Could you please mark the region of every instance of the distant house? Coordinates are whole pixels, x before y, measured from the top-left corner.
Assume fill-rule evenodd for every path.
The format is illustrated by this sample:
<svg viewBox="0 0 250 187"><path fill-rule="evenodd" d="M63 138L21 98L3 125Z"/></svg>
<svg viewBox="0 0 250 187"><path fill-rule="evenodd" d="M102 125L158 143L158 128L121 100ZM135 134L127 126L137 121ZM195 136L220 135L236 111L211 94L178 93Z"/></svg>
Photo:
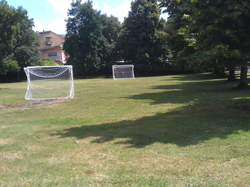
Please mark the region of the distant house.
<svg viewBox="0 0 250 187"><path fill-rule="evenodd" d="M65 64L66 62L66 60L64 52L62 49L63 47L64 39L65 35L58 35L51 31L44 31L38 33L40 38L40 50L42 55L48 57L53 61L54 61L58 64Z"/></svg>

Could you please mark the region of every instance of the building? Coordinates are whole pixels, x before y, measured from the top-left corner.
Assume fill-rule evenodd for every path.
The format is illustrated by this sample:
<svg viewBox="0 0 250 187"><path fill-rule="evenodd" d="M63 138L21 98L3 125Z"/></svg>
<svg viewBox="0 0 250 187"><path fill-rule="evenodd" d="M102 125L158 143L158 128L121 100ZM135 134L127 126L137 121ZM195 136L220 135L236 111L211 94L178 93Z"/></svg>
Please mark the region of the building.
<svg viewBox="0 0 250 187"><path fill-rule="evenodd" d="M58 64L65 64L66 62L66 60L64 52L62 49L63 47L64 39L65 35L58 35L51 31L44 31L38 33L40 38L40 50L42 55L48 57L53 61L54 61Z"/></svg>

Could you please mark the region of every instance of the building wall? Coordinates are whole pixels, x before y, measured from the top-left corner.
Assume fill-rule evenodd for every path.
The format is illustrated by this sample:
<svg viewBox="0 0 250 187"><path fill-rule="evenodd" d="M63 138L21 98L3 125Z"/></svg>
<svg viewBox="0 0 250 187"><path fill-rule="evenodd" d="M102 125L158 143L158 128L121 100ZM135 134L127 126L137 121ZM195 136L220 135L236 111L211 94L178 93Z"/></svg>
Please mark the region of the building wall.
<svg viewBox="0 0 250 187"><path fill-rule="evenodd" d="M48 57L53 61L55 61L59 64L65 64L66 62L66 60L64 52L62 49L64 41L64 38L50 31L39 32L40 42L40 50L42 55ZM49 56L49 53L57 53L57 56ZM48 43L46 40L46 38L50 38Z"/></svg>
<svg viewBox="0 0 250 187"><path fill-rule="evenodd" d="M41 50L41 54L44 56L48 57L53 61L55 61L59 64L65 64L66 62L66 60L64 52L63 53L62 47L58 46L59 47L49 48ZM53 56L49 56L49 53L56 53L60 55L55 56L57 57Z"/></svg>
<svg viewBox="0 0 250 187"><path fill-rule="evenodd" d="M40 40L40 44L41 44L40 48L43 48L55 46L62 45L64 41L64 39L58 35L50 31L46 31L44 32L40 32L39 34ZM46 38L50 38L50 40L51 44L46 44Z"/></svg>
<svg viewBox="0 0 250 187"><path fill-rule="evenodd" d="M63 50L61 50L62 63L65 64L66 64L66 56Z"/></svg>

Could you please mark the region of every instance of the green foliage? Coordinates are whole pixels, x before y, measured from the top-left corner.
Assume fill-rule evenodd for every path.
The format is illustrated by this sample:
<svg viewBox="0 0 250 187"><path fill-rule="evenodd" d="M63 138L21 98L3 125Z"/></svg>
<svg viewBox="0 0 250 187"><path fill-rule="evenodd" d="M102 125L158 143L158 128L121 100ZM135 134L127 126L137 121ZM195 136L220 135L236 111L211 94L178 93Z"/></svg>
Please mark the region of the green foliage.
<svg viewBox="0 0 250 187"><path fill-rule="evenodd" d="M100 59L98 55L98 49L100 48L100 44L102 33L100 21L100 12L93 9L92 1L88 0L88 1L82 4L80 0L71 3L71 9L68 10L67 29L67 34L65 38L65 42L63 48L68 57L67 62L69 64L73 64L82 74L85 77L86 72L89 73L96 70L96 68L100 67Z"/></svg>
<svg viewBox="0 0 250 187"><path fill-rule="evenodd" d="M202 70L223 69L223 73L226 66L233 74L235 66L242 66L244 74L246 74L247 62L250 58L250 38L248 37L250 30L249 22L250 16L250 4L248 1L240 0L222 1L200 0L162 0L160 6L167 8L163 11L169 13L169 18L167 24L167 31L169 34L168 43L176 61L183 63L188 63ZM247 82L246 75L245 75L241 77L240 84L247 88Z"/></svg>
<svg viewBox="0 0 250 187"><path fill-rule="evenodd" d="M27 11L20 7L17 9L9 6L5 0L1 0L0 3L0 52L1 50L0 57L1 70L1 73L5 74L9 72L17 72L23 67L29 65L35 65L37 60L39 57L39 52L38 48L40 44L39 45L39 40L37 35L32 29L33 24L33 20L28 18ZM18 63L18 66L15 64Z"/></svg>
<svg viewBox="0 0 250 187"><path fill-rule="evenodd" d="M230 69L236 66L242 66L243 68L247 68L247 63L250 59L250 40L249 36L250 28L249 24L250 14L250 3L247 1L239 0L223 1L196 1L192 3L193 11L192 19L194 23L190 26L192 30L198 33L195 38L196 40L196 51L195 56L196 62L204 64L206 66L211 66L215 68L227 67ZM241 76L240 84L244 87L246 87L248 83L247 82L246 75ZM243 69L244 74L248 73Z"/></svg>
<svg viewBox="0 0 250 187"><path fill-rule="evenodd" d="M119 60L119 52L117 48L118 36L119 33L121 29L121 25L117 18L113 16L107 17L109 16L103 15L101 15L101 26L102 32L101 43L101 47L98 51L98 56L100 57L102 65L102 68L104 68L106 72L107 76L109 76L109 70L111 69L111 65L114 64L115 61Z"/></svg>
<svg viewBox="0 0 250 187"><path fill-rule="evenodd" d="M56 66L59 65L55 62L50 60L46 60L48 61L45 61L44 66Z"/></svg>
<svg viewBox="0 0 250 187"><path fill-rule="evenodd" d="M16 60L13 60L12 56L10 55L6 57L1 61L0 62L0 74L6 74L8 72L18 72L20 69L20 67L18 67L18 64Z"/></svg>
<svg viewBox="0 0 250 187"><path fill-rule="evenodd" d="M73 64L80 73L85 77L86 74L91 74L97 71L104 70L108 72L108 69L110 69L110 65L119 58L119 54L117 50L116 45L118 38L118 34L121 28L121 25L116 17L112 16L100 15L100 12L93 9L92 1L88 1L82 4L80 0L75 2L76 3L72 2L71 6L72 6L68 13L69 18L67 20L67 34L65 39L64 48L65 51L68 56L67 63L69 64Z"/></svg>
<svg viewBox="0 0 250 187"><path fill-rule="evenodd" d="M13 58L12 52L14 47L14 44L16 40L15 35L17 28L14 24L15 18L15 10L12 8L10 8L5 0L1 0L3 1L0 1L0 52L0 63L1 69L0 74L5 74L9 71L13 70L18 72L17 63Z"/></svg>
<svg viewBox="0 0 250 187"><path fill-rule="evenodd" d="M156 0L134 0L131 5L131 10L127 18L125 19L120 36L119 46L121 53L122 57L127 61L131 61L134 63L149 65L164 62L167 58L168 51L166 49L167 44L165 39L166 35L163 28L164 27L163 20L159 20L160 12Z"/></svg>
<svg viewBox="0 0 250 187"><path fill-rule="evenodd" d="M192 13L190 7L190 0L165 0L160 2L160 7L165 7L167 8L163 10L164 13L168 13L169 17L166 24L166 31L168 34L167 39L167 43L173 55L173 59L172 60L175 65L184 68L184 66L189 65L190 59L189 61L190 55L194 54L193 40L193 36L188 33L188 27L191 23L190 16Z"/></svg>

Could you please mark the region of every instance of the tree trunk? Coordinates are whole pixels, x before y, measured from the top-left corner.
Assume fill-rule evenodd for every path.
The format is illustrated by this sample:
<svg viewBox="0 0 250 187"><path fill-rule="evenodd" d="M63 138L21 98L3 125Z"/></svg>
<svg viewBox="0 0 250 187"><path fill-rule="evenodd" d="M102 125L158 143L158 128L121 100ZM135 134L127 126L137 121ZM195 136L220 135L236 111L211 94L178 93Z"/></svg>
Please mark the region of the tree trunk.
<svg viewBox="0 0 250 187"><path fill-rule="evenodd" d="M184 68L185 64L183 62L181 65L181 70L182 72L186 69Z"/></svg>
<svg viewBox="0 0 250 187"><path fill-rule="evenodd" d="M87 78L86 77L86 69L87 68L83 67L83 72L82 70L83 74L81 75L83 75L83 79Z"/></svg>
<svg viewBox="0 0 250 187"><path fill-rule="evenodd" d="M17 76L17 81L20 82L20 75L18 71Z"/></svg>
<svg viewBox="0 0 250 187"><path fill-rule="evenodd" d="M235 77L235 67L233 67L229 69L229 74L228 81L235 81L236 80Z"/></svg>
<svg viewBox="0 0 250 187"><path fill-rule="evenodd" d="M109 71L110 65L109 67L109 62L107 63L106 64L105 68L106 78L109 78L110 74L109 76Z"/></svg>
<svg viewBox="0 0 250 187"><path fill-rule="evenodd" d="M220 74L223 78L225 75L225 67L223 65L220 69Z"/></svg>
<svg viewBox="0 0 250 187"><path fill-rule="evenodd" d="M239 85L236 87L239 89L245 89L249 88L248 82L247 80L247 76L248 70L247 66L241 66L241 70L240 79Z"/></svg>
<svg viewBox="0 0 250 187"><path fill-rule="evenodd" d="M110 76L109 71L110 70L106 69L106 78L109 78Z"/></svg>
<svg viewBox="0 0 250 187"><path fill-rule="evenodd" d="M217 65L218 61L216 58L215 63L213 63L213 70L216 75L219 75L220 73L220 69Z"/></svg>

